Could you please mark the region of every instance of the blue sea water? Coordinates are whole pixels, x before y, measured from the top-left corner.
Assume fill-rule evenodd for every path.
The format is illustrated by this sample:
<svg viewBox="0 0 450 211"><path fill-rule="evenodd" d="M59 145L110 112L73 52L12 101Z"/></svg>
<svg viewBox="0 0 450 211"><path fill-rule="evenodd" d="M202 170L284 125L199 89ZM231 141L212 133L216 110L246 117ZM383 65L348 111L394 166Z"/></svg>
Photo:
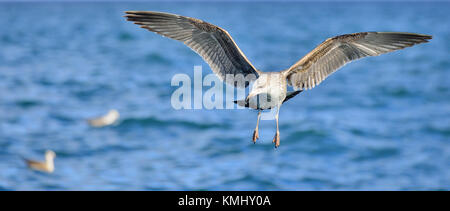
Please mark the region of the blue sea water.
<svg viewBox="0 0 450 211"><path fill-rule="evenodd" d="M214 3L0 3L0 145L0 190L446 190L450 189L450 3L444 3ZM172 93L177 87L170 86L172 76L181 72L193 77L193 65L202 65L204 76L211 71L199 56L180 43L143 30L122 18L125 10L151 10L175 13L203 19L227 30L252 63L263 71L281 70L289 67L326 38L341 34L365 31L403 31L434 35L431 42L386 55L356 61L344 67L315 88L304 92L283 105L280 114L281 146L275 150L271 142L275 131L275 121L260 121L260 139L255 145L250 141L258 113L248 110L173 110L170 101ZM20 156L41 160L46 149L53 149L57 154L54 174L46 174L28 170ZM118 124L103 128L90 128L84 119L104 114L112 107L120 111L121 118Z"/></svg>

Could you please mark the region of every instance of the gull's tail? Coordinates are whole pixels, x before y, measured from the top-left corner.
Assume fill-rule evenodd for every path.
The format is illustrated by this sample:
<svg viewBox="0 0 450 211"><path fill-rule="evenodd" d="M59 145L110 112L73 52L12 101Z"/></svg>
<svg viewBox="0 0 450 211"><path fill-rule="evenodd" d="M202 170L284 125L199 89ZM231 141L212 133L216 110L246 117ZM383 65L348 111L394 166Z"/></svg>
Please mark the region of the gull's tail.
<svg viewBox="0 0 450 211"><path fill-rule="evenodd" d="M259 110L265 110L256 107L250 106L249 101L249 99L245 99L247 100L240 100L232 101L236 104L240 106L254 109ZM286 97L283 102L284 103L298 94L304 90L298 90L296 91L292 91L287 93Z"/></svg>

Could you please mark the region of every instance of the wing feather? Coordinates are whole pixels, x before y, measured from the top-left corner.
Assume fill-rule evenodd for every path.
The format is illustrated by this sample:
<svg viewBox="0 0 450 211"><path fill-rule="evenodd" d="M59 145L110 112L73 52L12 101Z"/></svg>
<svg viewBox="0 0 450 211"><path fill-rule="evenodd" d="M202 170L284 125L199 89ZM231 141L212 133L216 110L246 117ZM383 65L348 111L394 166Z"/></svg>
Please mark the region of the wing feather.
<svg viewBox="0 0 450 211"><path fill-rule="evenodd" d="M134 11L127 11L125 16L128 21L132 21L136 24L150 31L155 32L163 36L183 42L185 44L201 56L209 65L213 71L221 80L238 87L246 87L251 82L258 77L259 73L245 56L233 40L231 36L224 29L198 19L173 14L158 12ZM249 81L241 81L237 79L243 79L252 73L256 77L248 77ZM227 77L225 77L230 74L234 76L235 80L226 81ZM243 77L235 77L240 73Z"/></svg>
<svg viewBox="0 0 450 211"><path fill-rule="evenodd" d="M361 33L347 34L331 38L329 38L284 72L287 76L288 84L297 89L310 89L318 85L327 77L346 64L354 60L370 56L376 56L422 43L428 42L433 36L412 33L392 32L363 32Z"/></svg>

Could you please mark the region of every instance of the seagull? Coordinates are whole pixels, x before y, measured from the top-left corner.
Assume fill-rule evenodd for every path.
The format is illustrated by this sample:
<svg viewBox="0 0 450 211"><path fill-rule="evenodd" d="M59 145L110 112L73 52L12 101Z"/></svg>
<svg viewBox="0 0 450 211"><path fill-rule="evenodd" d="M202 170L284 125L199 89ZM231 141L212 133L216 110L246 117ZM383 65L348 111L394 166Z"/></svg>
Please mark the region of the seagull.
<svg viewBox="0 0 450 211"><path fill-rule="evenodd" d="M253 83L249 94L244 100L234 101L239 105L258 110L257 124L252 137L254 144L259 137L258 128L261 111L268 109L276 109L275 119L276 123L276 133L272 141L277 149L280 144L280 137L278 119L280 107L283 103L305 90L311 89L320 84L323 80L349 62L369 56L376 56L426 42L433 37L429 35L400 32L364 32L340 35L327 39L289 68L278 72L262 72L254 67L239 48L226 30L214 25L198 19L174 14L151 11L126 11L124 17L145 29L175 40L182 42L202 57L216 75L223 81L236 87L244 88ZM287 92L288 85L293 87L295 91ZM230 75L235 76L232 80L228 79Z"/></svg>
<svg viewBox="0 0 450 211"><path fill-rule="evenodd" d="M93 127L102 127L114 124L119 118L120 115L118 111L114 109L110 110L109 111L106 115L87 120L88 124L92 126Z"/></svg>
<svg viewBox="0 0 450 211"><path fill-rule="evenodd" d="M50 173L52 173L54 170L54 159L56 156L55 152L51 150L46 150L45 155L45 160L44 162L38 161L29 160L25 158L24 159L28 167L34 170Z"/></svg>

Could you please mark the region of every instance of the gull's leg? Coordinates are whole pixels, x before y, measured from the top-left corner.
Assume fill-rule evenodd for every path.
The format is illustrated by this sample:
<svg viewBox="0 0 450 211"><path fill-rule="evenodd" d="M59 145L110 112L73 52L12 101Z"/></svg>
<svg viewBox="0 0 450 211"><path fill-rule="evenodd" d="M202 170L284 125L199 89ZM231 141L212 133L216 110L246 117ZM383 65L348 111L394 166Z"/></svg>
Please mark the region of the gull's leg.
<svg viewBox="0 0 450 211"><path fill-rule="evenodd" d="M260 119L261 111L261 110L258 111L257 122L256 127L253 134L253 138L252 139L255 144L256 142L256 140L259 139L258 128Z"/></svg>
<svg viewBox="0 0 450 211"><path fill-rule="evenodd" d="M277 112L277 113L275 117L276 121L276 133L274 138L272 142L275 143L275 148L277 148L280 144L279 128L278 120L279 114L279 107L278 105Z"/></svg>

